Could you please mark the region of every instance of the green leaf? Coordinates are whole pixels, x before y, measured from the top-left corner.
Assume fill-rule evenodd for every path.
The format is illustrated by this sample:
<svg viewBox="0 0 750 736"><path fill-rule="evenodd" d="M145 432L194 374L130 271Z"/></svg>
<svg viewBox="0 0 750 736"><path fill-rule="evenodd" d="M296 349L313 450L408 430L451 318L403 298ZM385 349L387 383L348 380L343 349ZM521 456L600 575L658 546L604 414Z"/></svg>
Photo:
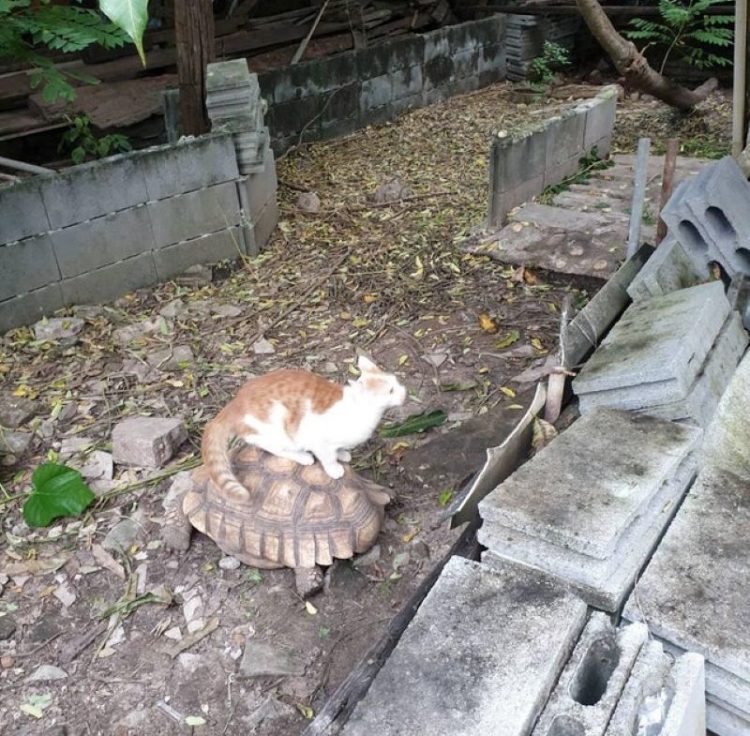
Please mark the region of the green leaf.
<svg viewBox="0 0 750 736"><path fill-rule="evenodd" d="M143 65L146 66L146 60L143 45L143 35L145 31L148 19L148 0L99 0L100 9L113 23L124 31L131 39L135 45Z"/></svg>
<svg viewBox="0 0 750 736"><path fill-rule="evenodd" d="M46 527L55 519L66 516L79 516L96 497L83 480L79 472L66 466L53 463L44 463L36 469L32 477L33 491L25 502L22 512L25 520L30 527Z"/></svg>
<svg viewBox="0 0 750 736"><path fill-rule="evenodd" d="M507 348L514 343L520 338L520 332L517 330L511 330L507 335L495 343L495 347L499 349Z"/></svg>
<svg viewBox="0 0 750 736"><path fill-rule="evenodd" d="M448 505L452 500L455 494L453 490L449 489L441 492L438 497L438 502L439 506L444 507Z"/></svg>
<svg viewBox="0 0 750 736"><path fill-rule="evenodd" d="M446 413L442 410L436 410L429 412L423 412L419 414L412 415L402 422L385 425L380 431L380 436L386 438L398 437L413 434L420 433L445 422L447 418Z"/></svg>

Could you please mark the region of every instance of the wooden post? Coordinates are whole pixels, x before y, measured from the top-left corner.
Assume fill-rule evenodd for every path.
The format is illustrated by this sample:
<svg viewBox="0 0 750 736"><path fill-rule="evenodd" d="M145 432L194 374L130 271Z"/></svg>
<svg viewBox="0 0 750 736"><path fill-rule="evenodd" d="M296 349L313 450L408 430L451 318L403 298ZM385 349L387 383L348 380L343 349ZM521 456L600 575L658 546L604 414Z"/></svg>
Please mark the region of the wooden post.
<svg viewBox="0 0 750 736"><path fill-rule="evenodd" d="M212 62L215 56L213 4L212 0L175 0L175 28L180 105L181 126L183 135L199 135L209 131L209 124L205 108L205 78L207 64Z"/></svg>
<svg viewBox="0 0 750 736"><path fill-rule="evenodd" d="M659 245L667 233L667 226L660 216L662 210L669 200L672 194L676 162L679 146L678 139L674 138L667 139L662 181L657 228L655 241L655 245Z"/></svg>

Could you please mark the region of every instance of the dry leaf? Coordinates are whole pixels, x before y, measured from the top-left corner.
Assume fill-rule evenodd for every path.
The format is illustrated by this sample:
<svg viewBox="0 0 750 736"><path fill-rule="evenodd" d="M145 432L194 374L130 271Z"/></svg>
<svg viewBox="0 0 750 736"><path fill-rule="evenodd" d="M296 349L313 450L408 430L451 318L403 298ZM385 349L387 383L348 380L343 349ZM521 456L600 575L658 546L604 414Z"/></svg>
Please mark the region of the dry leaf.
<svg viewBox="0 0 750 736"><path fill-rule="evenodd" d="M481 329L485 332L490 334L494 334L498 332L498 327L494 320L486 313L480 313L478 316L478 321Z"/></svg>
<svg viewBox="0 0 750 736"><path fill-rule="evenodd" d="M516 392L512 389L508 387L504 386L502 386L499 390L505 395L511 398L515 398L516 394Z"/></svg>
<svg viewBox="0 0 750 736"><path fill-rule="evenodd" d="M308 614L313 615L317 614L317 608L309 601L305 601L305 608Z"/></svg>
<svg viewBox="0 0 750 736"><path fill-rule="evenodd" d="M537 418L534 419L532 427L532 446L537 453L556 437L558 433L554 426L543 419Z"/></svg>

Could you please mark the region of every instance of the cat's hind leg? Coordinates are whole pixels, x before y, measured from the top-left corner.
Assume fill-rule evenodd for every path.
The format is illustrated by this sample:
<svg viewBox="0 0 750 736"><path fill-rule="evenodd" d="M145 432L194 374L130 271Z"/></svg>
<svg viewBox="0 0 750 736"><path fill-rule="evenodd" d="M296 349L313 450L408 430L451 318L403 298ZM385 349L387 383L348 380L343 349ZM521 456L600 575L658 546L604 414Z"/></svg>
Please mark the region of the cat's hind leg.
<svg viewBox="0 0 750 736"><path fill-rule="evenodd" d="M344 463L350 463L352 458L351 454L348 450L344 449L339 449L336 451L337 461Z"/></svg>
<svg viewBox="0 0 750 736"><path fill-rule="evenodd" d="M338 462L336 449L328 447L313 447L312 452L315 456L319 460L325 471L331 478L336 479L343 477L345 471L343 466Z"/></svg>
<svg viewBox="0 0 750 736"><path fill-rule="evenodd" d="M292 449L279 442L274 439L257 434L248 434L242 438L247 443L260 448L276 456L288 459L303 465L312 465L315 460L313 454L305 451Z"/></svg>

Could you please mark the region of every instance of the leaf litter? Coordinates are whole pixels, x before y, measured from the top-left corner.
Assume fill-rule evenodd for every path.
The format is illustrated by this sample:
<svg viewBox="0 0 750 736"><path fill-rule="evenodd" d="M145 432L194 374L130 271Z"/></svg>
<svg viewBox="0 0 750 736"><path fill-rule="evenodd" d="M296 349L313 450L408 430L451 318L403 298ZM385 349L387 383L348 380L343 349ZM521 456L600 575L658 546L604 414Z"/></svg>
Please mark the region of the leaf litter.
<svg viewBox="0 0 750 736"><path fill-rule="evenodd" d="M84 320L82 328L64 339L37 340L31 327L14 330L0 339L0 395L33 400L37 414L21 429L33 434L27 455L0 469L2 599L0 612L24 624L0 644L0 721L18 730L68 721L95 732L156 732L165 729L164 709L204 721L207 732L225 733L294 734L321 706L455 537L436 521L457 489L406 470L410 456L436 437L497 408L521 411L530 387L516 376L547 375L546 350L555 343L564 288L548 286L539 274L463 253L456 247L486 216L489 138L498 131L513 132L557 113L566 103L513 105L509 85L500 84L404 115L397 121L334 141L303 147L278 161L280 223L265 251L216 282L199 283L203 273L127 295L106 306L68 309L66 315ZM356 376L356 350L367 352L406 383L410 401L386 420L398 428L418 414L429 421L407 439L379 436L353 453L356 469L394 490L379 543L378 576L339 561L325 572L324 591L308 606L300 606L290 571L223 568L215 544L195 534L189 552L174 556L159 543L163 513L161 502L172 477L199 464L200 430L250 375L288 366L306 367L340 382ZM190 436L171 465L159 471L117 467L113 479L96 480L97 501L75 523L64 518L55 529L28 528L20 514L38 464L59 459L80 472L91 452L109 452L112 427L124 417L139 414L183 417ZM306 675L244 682L242 699L236 689L234 651L253 639L293 648L307 656ZM193 589L206 601L204 625L176 642L166 635L184 623L165 586L177 600ZM35 666L59 661L70 671L64 698L23 683ZM137 514L144 534L117 560L101 546L109 528ZM113 622L122 641L104 658L94 655L109 639ZM52 593L62 585L76 593L66 609ZM315 193L319 207L297 207L299 192ZM550 440L552 432L543 425L535 428L537 447ZM637 120L646 133L653 105ZM115 602L108 624L96 618ZM133 590L136 567L144 593ZM588 295L574 291L579 307Z"/></svg>

